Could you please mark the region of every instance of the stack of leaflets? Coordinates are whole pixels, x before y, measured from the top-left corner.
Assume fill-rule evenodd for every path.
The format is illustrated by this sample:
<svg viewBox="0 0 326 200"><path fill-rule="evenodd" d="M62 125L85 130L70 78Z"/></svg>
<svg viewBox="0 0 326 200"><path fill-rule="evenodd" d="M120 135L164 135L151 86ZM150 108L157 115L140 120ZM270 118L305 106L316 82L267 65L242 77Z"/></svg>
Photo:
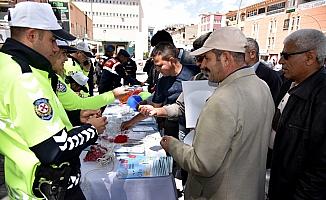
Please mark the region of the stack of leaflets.
<svg viewBox="0 0 326 200"><path fill-rule="evenodd" d="M140 141L138 141L134 143L127 143L119 145L116 145L114 151L116 155L116 157L126 156L132 154L141 155L145 155L145 148L144 144Z"/></svg>
<svg viewBox="0 0 326 200"><path fill-rule="evenodd" d="M148 157L141 155L128 155L128 156L124 158L120 158L118 167L117 172L117 177L120 178L136 178L151 177L168 176L172 171L173 161L172 157Z"/></svg>

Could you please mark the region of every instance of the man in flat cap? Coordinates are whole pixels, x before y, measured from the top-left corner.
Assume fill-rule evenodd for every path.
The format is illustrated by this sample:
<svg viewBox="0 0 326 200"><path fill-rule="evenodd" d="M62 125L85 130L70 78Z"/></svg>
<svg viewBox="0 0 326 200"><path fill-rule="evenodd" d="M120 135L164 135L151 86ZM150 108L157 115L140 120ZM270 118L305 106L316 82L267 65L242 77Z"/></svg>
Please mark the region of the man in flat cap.
<svg viewBox="0 0 326 200"><path fill-rule="evenodd" d="M189 172L185 190L185 199L204 199L257 200L264 199L265 175L265 166L272 118L274 113L274 103L268 86L256 76L253 69L245 65L245 52L246 38L239 29L228 27L217 29L212 33L201 48L191 54L203 56L202 68L207 72L209 81L218 82L219 86L207 101L198 119L192 146L185 144L170 136L164 136L161 141L162 146L182 168Z"/></svg>
<svg viewBox="0 0 326 200"><path fill-rule="evenodd" d="M5 165L6 185L8 189L9 199L67 199L71 200L76 199L81 200L85 198L79 186L80 176L80 166L79 155L82 150L97 140L97 135L105 130L106 118L102 117L87 118L84 125L73 128L63 107L55 94L58 79L51 67L50 60L59 50L55 39L66 40L74 40L75 37L63 31L58 23L50 5L46 3L22 2L10 10L8 17L12 37L7 39L1 50L0 57L0 78L5 86L0 88L0 142L0 152L5 158Z"/></svg>

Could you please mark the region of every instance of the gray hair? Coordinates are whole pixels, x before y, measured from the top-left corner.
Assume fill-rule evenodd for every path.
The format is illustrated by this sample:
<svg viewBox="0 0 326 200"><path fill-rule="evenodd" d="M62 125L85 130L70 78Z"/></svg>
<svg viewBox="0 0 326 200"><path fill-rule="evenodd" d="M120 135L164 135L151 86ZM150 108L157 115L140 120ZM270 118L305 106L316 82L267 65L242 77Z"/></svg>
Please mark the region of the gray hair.
<svg viewBox="0 0 326 200"><path fill-rule="evenodd" d="M249 37L245 39L247 39L246 45L245 47L247 51L251 50L255 50L256 52L256 61L260 60L259 59L259 46L256 40L252 38Z"/></svg>
<svg viewBox="0 0 326 200"><path fill-rule="evenodd" d="M301 29L294 32L285 38L284 42L283 43L285 44L290 43L294 43L297 48L298 48L297 51L301 51L312 50L316 49L317 53L317 61L320 65L324 65L325 60L326 56L326 38L324 34L321 31L313 29Z"/></svg>

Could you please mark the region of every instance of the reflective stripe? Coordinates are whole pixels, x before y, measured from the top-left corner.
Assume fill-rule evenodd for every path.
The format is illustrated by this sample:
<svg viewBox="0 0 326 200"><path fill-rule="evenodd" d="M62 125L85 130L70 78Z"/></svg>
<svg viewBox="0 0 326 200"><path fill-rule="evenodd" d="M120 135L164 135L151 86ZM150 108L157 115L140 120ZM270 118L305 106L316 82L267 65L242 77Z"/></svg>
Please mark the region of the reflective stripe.
<svg viewBox="0 0 326 200"><path fill-rule="evenodd" d="M41 200L41 198L37 198L32 196L30 196L27 194L17 189L12 188L7 185L6 185L8 193L8 195L10 199L19 200Z"/></svg>

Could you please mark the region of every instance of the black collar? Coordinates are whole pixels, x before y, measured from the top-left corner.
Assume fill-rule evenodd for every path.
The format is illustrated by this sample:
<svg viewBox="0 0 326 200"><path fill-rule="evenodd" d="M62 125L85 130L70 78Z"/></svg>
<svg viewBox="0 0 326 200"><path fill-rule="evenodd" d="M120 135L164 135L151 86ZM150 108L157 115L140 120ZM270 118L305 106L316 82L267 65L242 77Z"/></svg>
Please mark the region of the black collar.
<svg viewBox="0 0 326 200"><path fill-rule="evenodd" d="M8 38L5 42L0 51L2 52L10 55L17 58L22 61L26 63L34 68L45 71L49 73L49 77L54 74L51 64L44 56L32 49L20 42L11 38Z"/></svg>
<svg viewBox="0 0 326 200"><path fill-rule="evenodd" d="M290 89L289 92L290 95L294 94L303 99L307 100L309 97L314 88L319 85L321 81L324 81L326 75L326 71L324 67L321 67L318 71L313 74L302 82L296 86Z"/></svg>

